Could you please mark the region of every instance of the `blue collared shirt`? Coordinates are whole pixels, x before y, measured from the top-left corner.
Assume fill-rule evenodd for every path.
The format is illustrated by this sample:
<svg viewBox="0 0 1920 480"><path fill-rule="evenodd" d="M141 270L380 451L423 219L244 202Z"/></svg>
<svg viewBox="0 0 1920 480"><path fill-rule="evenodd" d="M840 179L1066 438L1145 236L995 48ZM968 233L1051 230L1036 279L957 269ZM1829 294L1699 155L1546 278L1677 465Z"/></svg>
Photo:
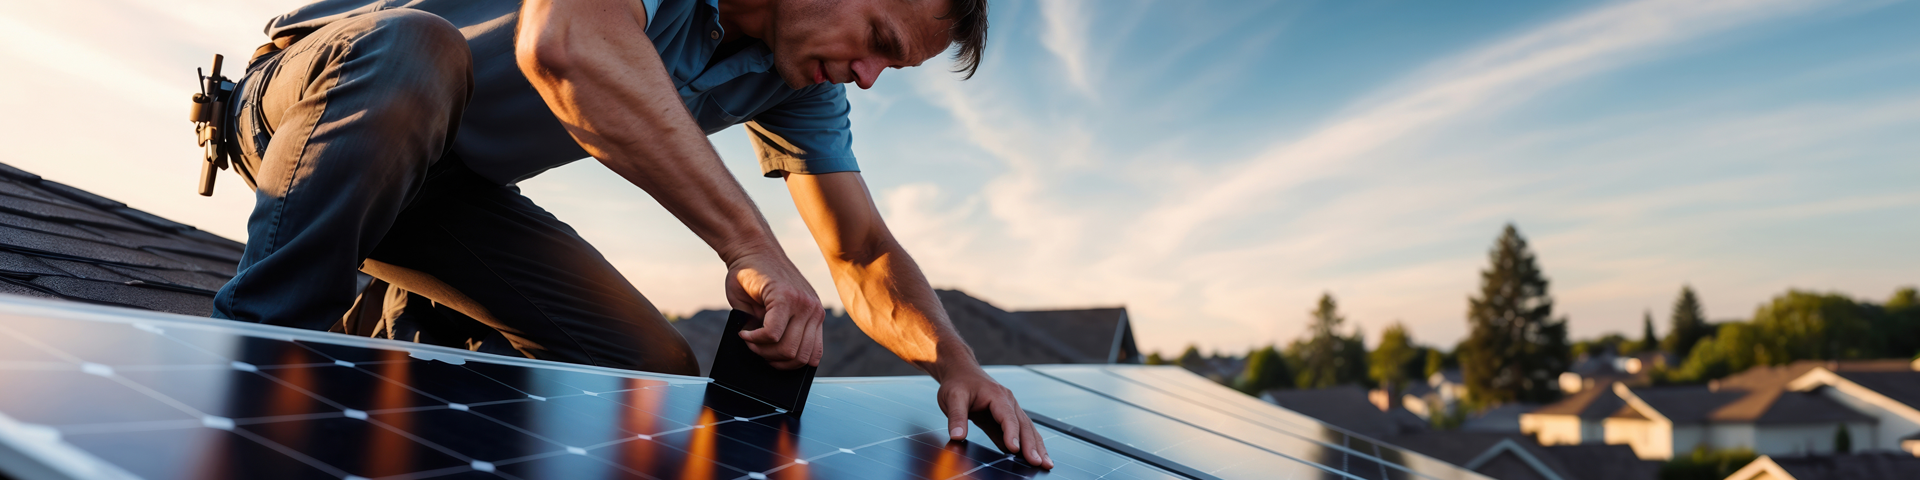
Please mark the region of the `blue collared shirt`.
<svg viewBox="0 0 1920 480"><path fill-rule="evenodd" d="M762 42L708 66L725 33L718 19L717 0L642 0L649 14L646 31L694 121L709 135L744 122L765 176L776 177L788 173L816 174L859 170L852 153L848 102L842 85L826 83L791 90L773 69L773 54ZM513 52L519 0L322 0L271 20L265 31L271 37L310 31L345 17L391 8L410 8L437 14L461 29L473 54L474 90L455 140L454 151L473 171L505 186L588 156L558 121L520 71Z"/></svg>

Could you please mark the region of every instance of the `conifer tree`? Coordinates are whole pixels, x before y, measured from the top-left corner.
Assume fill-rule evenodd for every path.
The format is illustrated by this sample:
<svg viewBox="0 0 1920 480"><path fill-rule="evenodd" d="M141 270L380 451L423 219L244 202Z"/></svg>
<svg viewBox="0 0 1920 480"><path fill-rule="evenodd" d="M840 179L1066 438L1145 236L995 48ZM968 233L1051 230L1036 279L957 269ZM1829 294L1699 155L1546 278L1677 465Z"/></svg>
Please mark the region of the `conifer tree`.
<svg viewBox="0 0 1920 480"><path fill-rule="evenodd" d="M1313 318L1308 337L1304 342L1296 342L1295 348L1301 360L1302 368L1297 372L1296 385L1302 388L1324 388L1347 383L1367 381L1366 353L1358 332L1350 338L1339 333L1346 319L1337 311L1337 305L1330 294L1323 294L1312 314Z"/></svg>
<svg viewBox="0 0 1920 480"><path fill-rule="evenodd" d="M1566 319L1553 317L1553 301L1548 291L1549 285L1526 241L1512 224L1508 224L1490 253L1490 267L1481 272L1482 281L1479 294L1471 299L1468 315L1471 333L1458 352L1469 399L1478 406L1490 406L1514 401L1547 402L1555 397L1555 379L1568 368L1569 356Z"/></svg>
<svg viewBox="0 0 1920 480"><path fill-rule="evenodd" d="M1638 351L1651 351L1659 348L1659 340L1655 333L1651 314L1650 310L1644 313L1643 322L1643 336L1639 344Z"/></svg>
<svg viewBox="0 0 1920 480"><path fill-rule="evenodd" d="M1669 335L1662 341L1661 349L1672 355L1677 359L1683 359L1687 357L1694 346L1703 338L1712 334L1710 327L1706 324L1705 315L1697 297L1690 285L1684 285L1674 305Z"/></svg>

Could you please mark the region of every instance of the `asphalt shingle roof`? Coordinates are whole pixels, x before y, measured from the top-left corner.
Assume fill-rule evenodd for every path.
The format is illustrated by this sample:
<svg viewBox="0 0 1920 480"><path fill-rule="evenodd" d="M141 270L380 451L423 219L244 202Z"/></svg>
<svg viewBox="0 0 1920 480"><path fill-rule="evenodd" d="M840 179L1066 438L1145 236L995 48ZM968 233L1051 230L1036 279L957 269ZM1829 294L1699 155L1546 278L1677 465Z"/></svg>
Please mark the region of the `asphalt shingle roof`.
<svg viewBox="0 0 1920 480"><path fill-rule="evenodd" d="M233 275L245 245L141 211L113 200L43 178L5 164L0 164L0 293L108 304L198 316L210 315L214 293Z"/></svg>
<svg viewBox="0 0 1920 480"><path fill-rule="evenodd" d="M1920 372L1910 371L1883 371L1867 372L1842 370L1834 372L1847 380L1916 409L1920 409Z"/></svg>
<svg viewBox="0 0 1920 480"><path fill-rule="evenodd" d="M1798 457L1769 457L1783 470L1790 474L1794 480L1912 480L1920 470L1920 459L1912 456L1888 453L1868 453L1851 455L1829 455Z"/></svg>

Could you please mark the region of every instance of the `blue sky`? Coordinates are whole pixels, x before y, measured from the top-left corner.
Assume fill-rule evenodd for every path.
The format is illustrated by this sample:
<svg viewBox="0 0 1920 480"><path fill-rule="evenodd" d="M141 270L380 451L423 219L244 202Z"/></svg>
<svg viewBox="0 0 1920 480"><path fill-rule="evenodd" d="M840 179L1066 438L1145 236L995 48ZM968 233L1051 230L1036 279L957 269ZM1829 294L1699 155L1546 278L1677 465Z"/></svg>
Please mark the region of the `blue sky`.
<svg viewBox="0 0 1920 480"><path fill-rule="evenodd" d="M1332 292L1351 320L1372 335L1391 322L1405 321L1419 341L1449 345L1465 334L1466 303L1501 225L1512 221L1531 239L1575 336L1637 330L1642 311L1652 309L1661 328L1680 284L1695 285L1713 318L1738 318L1788 287L1832 291L1877 301L1920 274L1920 28L1920 1L1777 0L1191 2L1117 0L997 0L986 64L966 83L939 66L886 73L873 90L852 92L856 151L885 216L933 281L1014 309L1126 304L1145 349L1175 350L1188 343L1229 350L1298 337L1317 295ZM0 138L11 148L1 161L239 239L251 197L230 174L213 200L191 194L197 158L181 100L194 88L189 71L216 50L241 57L259 43L259 25L300 2L232 0L74 0L0 5L0 109ZM657 305L674 314L723 305L720 265L709 251L647 196L588 160L524 182L523 191L595 242ZM739 128L711 137L826 300L838 304L821 260L778 180L761 179Z"/></svg>

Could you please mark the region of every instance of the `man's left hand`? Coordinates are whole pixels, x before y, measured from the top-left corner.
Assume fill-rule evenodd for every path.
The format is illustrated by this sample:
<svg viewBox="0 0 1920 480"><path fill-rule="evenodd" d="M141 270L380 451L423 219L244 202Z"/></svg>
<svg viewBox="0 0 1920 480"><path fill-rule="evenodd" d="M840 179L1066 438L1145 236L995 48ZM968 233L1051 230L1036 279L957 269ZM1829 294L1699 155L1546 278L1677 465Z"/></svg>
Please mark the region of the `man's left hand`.
<svg viewBox="0 0 1920 480"><path fill-rule="evenodd" d="M939 404L949 420L951 440L964 440L968 434L967 425L970 415L986 430L1001 430L990 440L1004 452L1020 455L1028 464L1051 470L1054 465L1049 456L1039 433L1018 403L1011 391L998 383L977 367L968 371L942 378L938 394Z"/></svg>

